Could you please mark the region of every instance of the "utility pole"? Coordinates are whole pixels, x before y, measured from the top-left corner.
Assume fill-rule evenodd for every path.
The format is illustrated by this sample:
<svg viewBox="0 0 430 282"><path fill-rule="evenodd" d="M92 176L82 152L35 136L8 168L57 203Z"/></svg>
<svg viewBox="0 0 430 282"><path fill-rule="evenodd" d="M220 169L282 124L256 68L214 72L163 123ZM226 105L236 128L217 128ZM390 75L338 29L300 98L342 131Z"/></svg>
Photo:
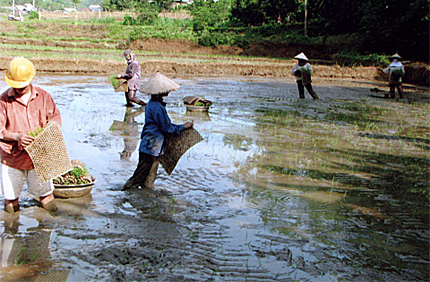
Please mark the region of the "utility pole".
<svg viewBox="0 0 430 282"><path fill-rule="evenodd" d="M306 37L307 35L307 0L305 0L305 12L304 27L304 31Z"/></svg>

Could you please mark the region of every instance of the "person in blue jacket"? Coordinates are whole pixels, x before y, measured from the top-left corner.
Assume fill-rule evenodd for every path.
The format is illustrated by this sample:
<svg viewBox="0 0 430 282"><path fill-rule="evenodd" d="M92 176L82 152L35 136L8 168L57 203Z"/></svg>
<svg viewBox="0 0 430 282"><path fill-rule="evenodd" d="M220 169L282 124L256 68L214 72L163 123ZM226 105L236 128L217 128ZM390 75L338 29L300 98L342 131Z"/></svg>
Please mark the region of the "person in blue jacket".
<svg viewBox="0 0 430 282"><path fill-rule="evenodd" d="M124 186L123 190L134 188L139 186L144 187L151 188L155 180L155 176L158 165L158 158L164 153L166 137L175 136L179 135L182 130L193 127L193 123L189 122L177 125L172 123L166 111L166 104L162 98L168 96L170 92L179 89L179 85L162 74L156 73L140 88L140 92L151 94L151 97L146 106L145 111L145 123L141 135L141 140L139 148L139 161L134 173Z"/></svg>

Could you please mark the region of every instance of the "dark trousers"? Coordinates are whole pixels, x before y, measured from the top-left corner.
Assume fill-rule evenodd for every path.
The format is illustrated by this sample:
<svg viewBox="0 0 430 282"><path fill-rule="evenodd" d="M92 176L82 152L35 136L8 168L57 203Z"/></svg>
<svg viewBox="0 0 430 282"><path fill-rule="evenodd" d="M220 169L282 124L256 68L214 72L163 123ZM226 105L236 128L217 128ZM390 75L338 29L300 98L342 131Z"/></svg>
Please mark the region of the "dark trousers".
<svg viewBox="0 0 430 282"><path fill-rule="evenodd" d="M127 92L125 92L126 104L127 107L129 107L133 106L132 102L137 104L140 105L145 105L145 103L136 97L136 90L130 90Z"/></svg>
<svg viewBox="0 0 430 282"><path fill-rule="evenodd" d="M159 163L158 158L144 153L139 152L139 161L137 167L134 172L132 176L126 183L123 187L123 190L129 189L140 186L147 188L152 188L156 177Z"/></svg>
<svg viewBox="0 0 430 282"><path fill-rule="evenodd" d="M389 93L391 98L395 98L395 89L397 88L399 94L399 98L403 99L404 98L403 91L402 83L398 82L398 83L389 85L390 89ZM388 98L388 95L385 96Z"/></svg>
<svg viewBox="0 0 430 282"><path fill-rule="evenodd" d="M313 89L311 83L304 85L303 84L301 80L298 80L297 83L298 88L299 92L299 98L304 99L305 99L304 90L305 87L313 99L319 99L319 98Z"/></svg>

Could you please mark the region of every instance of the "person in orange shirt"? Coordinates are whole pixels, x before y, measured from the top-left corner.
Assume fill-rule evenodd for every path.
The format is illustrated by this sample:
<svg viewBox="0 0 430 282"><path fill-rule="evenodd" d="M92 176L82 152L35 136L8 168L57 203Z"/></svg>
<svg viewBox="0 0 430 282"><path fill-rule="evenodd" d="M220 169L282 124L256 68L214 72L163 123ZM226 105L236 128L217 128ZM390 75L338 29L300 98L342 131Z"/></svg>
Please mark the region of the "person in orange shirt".
<svg viewBox="0 0 430 282"><path fill-rule="evenodd" d="M61 127L61 118L60 113L51 95L46 91L31 84L36 72L36 70L32 62L24 58L16 58L11 61L6 73L5 80L7 84L11 87L0 95L0 146L1 168L1 191L4 196L5 211L12 213L19 211L19 198L21 194L24 183L27 182L28 192L35 197L39 197L41 206L47 210L54 211L57 209L53 194L54 188L52 181L41 183L34 168L33 162L24 147L29 145L35 139L29 133L45 127L49 121L56 121Z"/></svg>

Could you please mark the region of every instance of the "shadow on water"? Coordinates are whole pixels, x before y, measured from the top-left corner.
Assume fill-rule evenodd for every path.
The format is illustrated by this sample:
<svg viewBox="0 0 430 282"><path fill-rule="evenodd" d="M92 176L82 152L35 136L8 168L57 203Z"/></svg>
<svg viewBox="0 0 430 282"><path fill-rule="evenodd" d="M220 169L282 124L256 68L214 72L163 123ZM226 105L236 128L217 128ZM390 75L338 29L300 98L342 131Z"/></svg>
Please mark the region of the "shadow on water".
<svg viewBox="0 0 430 282"><path fill-rule="evenodd" d="M38 77L36 84L49 91L60 108L63 120L63 130L70 158L81 160L98 180L90 196L83 199L62 199L59 213L50 214L37 207L29 195L24 194L18 221L9 222L3 213L2 260L1 278L7 281L21 281L23 277L35 280L37 276L67 273L67 277L55 281L352 281L427 281L429 277L429 208L428 197L429 177L429 107L425 101L392 101L370 98L366 84L344 82L331 86L331 81L313 85L321 100L298 100L296 84L267 78L225 79L216 78L194 79L174 79L181 83L181 88L167 97L167 110L174 124L192 120L204 139L184 155L170 176L160 167L155 184L156 190L136 189L121 191L122 186L137 166L139 137L144 121L144 108L124 108L124 95L113 91L107 79L96 76L92 77L47 75ZM184 96L202 96L214 103L207 113L187 112L181 101Z"/></svg>

